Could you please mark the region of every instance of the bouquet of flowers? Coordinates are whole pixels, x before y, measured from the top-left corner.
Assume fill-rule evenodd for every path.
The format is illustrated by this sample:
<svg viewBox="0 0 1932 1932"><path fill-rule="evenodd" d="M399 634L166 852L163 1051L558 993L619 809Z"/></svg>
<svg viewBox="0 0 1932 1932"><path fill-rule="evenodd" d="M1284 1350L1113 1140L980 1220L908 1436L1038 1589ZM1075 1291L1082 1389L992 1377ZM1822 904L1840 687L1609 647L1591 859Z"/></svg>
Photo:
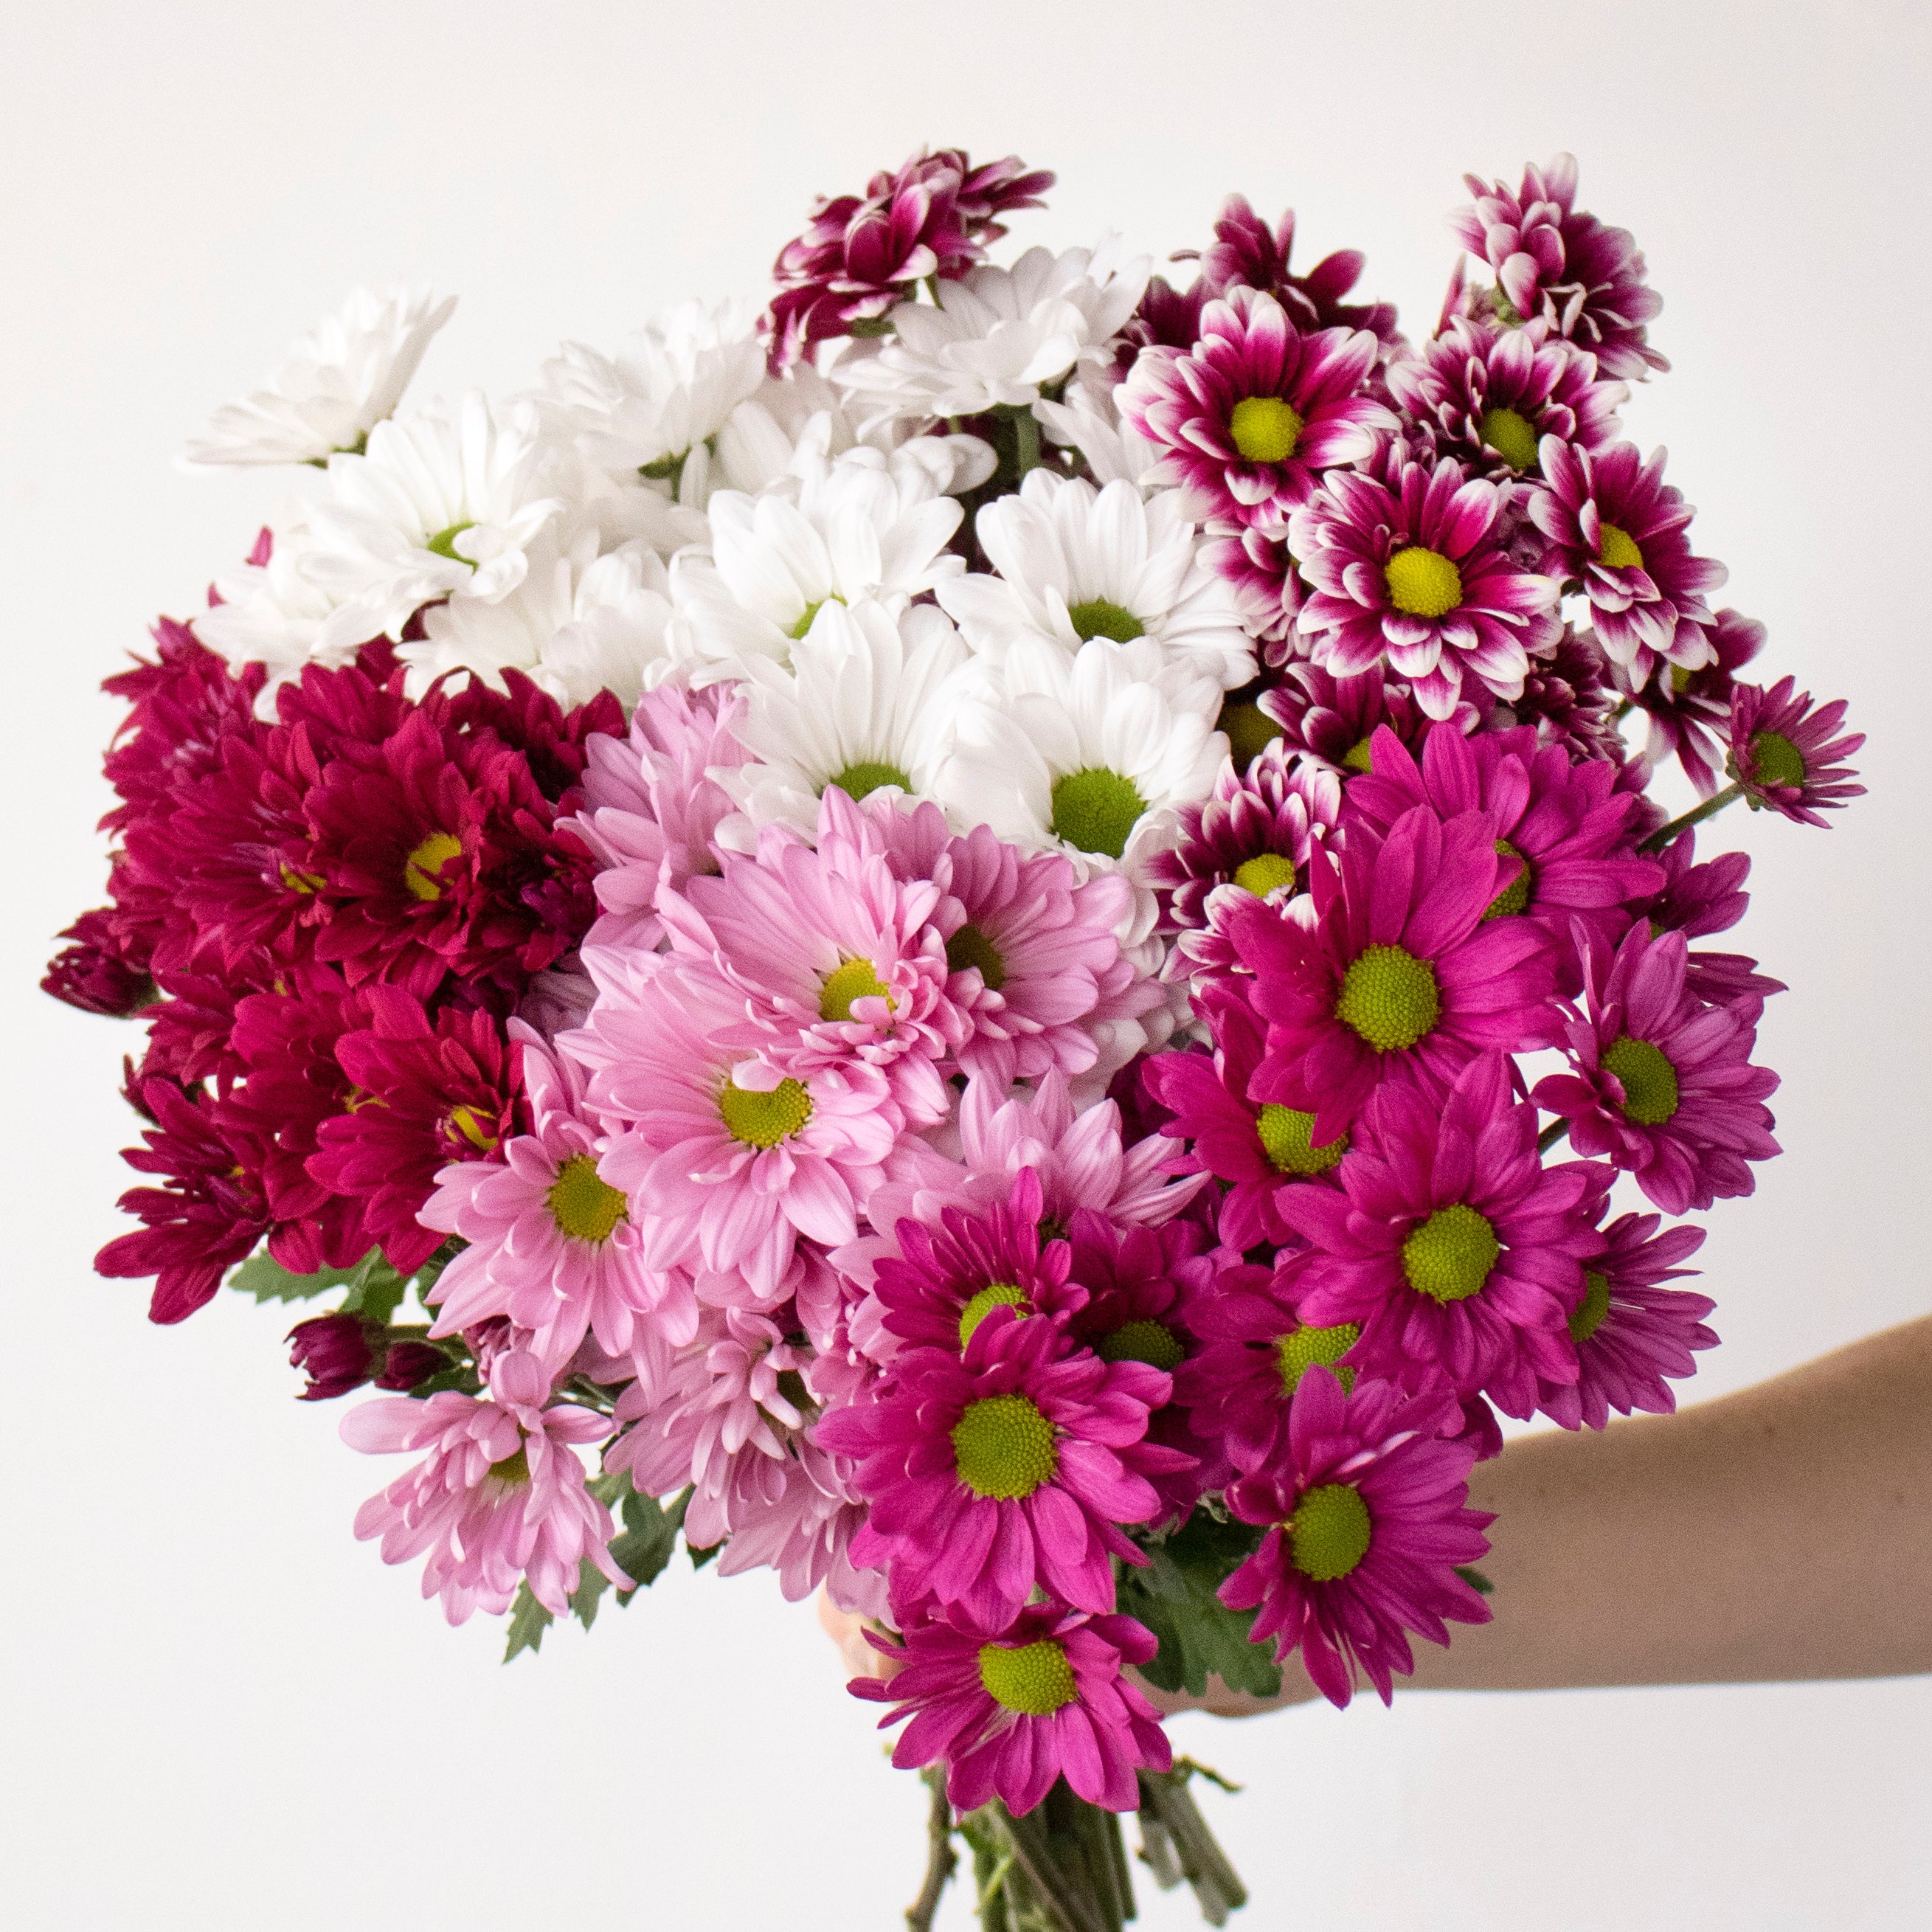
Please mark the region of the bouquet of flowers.
<svg viewBox="0 0 1932 1932"><path fill-rule="evenodd" d="M360 292L190 448L194 464L293 465L301 487L195 614L118 676L109 903L70 928L47 990L147 1029L124 1091L146 1125L104 1275L154 1278L152 1318L178 1322L230 1283L264 1303L333 1300L289 1336L310 1401L376 1388L341 1423L352 1448L412 1458L355 1521L457 1622L508 1612L510 1654L651 1582L681 1541L722 1575L761 1566L871 1622L899 1765L926 1768L934 1797L924 1927L965 1840L988 1927L1105 1932L1134 1910L1118 1816L1138 1810L1143 1859L1220 1922L1241 1898L1142 1686L1273 1690L1289 1652L1338 1706L1488 1612L1468 1472L1501 1446L1496 1413L1600 1429L1612 1411L1664 1410L1712 1334L1708 1299L1676 1286L1702 1232L1678 1218L1747 1192L1775 1143L1754 1028L1779 982L1706 941L1744 914L1746 857L1697 858L1694 826L1734 801L1808 825L1855 794L1841 705L1744 681L1764 627L1709 600L1726 572L1694 548L1684 498L1618 432L1626 383L1662 370L1642 254L1577 202L1570 158L1472 191L1453 226L1465 254L1433 334L1412 346L1346 251L1292 269L1293 228L1231 198L1179 286L1118 244L988 259L1051 175L939 150L820 204L778 256L770 306L674 308L612 353L568 344L525 397L395 412L451 302ZM1674 764L1702 802L1667 823L1651 781Z"/></svg>

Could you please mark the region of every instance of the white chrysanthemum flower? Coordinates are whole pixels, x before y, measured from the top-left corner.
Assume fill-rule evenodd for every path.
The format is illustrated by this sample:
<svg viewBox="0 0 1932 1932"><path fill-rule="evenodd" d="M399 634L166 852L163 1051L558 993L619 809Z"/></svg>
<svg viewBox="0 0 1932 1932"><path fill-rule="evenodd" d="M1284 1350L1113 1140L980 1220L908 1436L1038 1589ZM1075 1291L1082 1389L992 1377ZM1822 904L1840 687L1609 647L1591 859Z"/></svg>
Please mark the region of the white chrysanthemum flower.
<svg viewBox="0 0 1932 1932"><path fill-rule="evenodd" d="M740 802L750 829L773 823L788 824L808 836L816 829L820 795L832 783L858 799L879 791L910 797L930 796L936 763L944 751L957 706L952 694L955 680L969 661L965 647L944 613L926 604L896 614L869 600L848 607L830 602L792 652L789 671L764 658L746 662L746 713L731 728L754 762L712 773ZM749 847L748 828L728 822L720 838Z"/></svg>
<svg viewBox="0 0 1932 1932"><path fill-rule="evenodd" d="M1043 248L1027 250L1010 270L984 266L939 285L937 306L902 302L889 316L892 332L869 352L849 353L832 367L832 380L854 392L855 406L865 418L953 416L980 413L1000 406L1024 409L1037 403L1042 389L1067 380L1078 368L1108 360L1108 344L1134 313L1150 271L1147 257L1121 260L1118 242L1110 238L1096 250L1071 250L1056 257Z"/></svg>
<svg viewBox="0 0 1932 1932"><path fill-rule="evenodd" d="M1140 485L1165 452L1142 436L1133 424L1120 416L1113 400L1111 380L1096 383L1079 382L1070 385L1062 402L1042 401L1035 409L1050 442L1076 448L1084 459L1090 476L1102 484L1118 479Z"/></svg>
<svg viewBox="0 0 1932 1932"><path fill-rule="evenodd" d="M809 439L798 454L795 474L760 496L721 490L710 500L710 546L678 556L671 570L680 652L696 662L735 669L754 659L784 663L823 610L870 600L896 616L915 598L964 570L963 560L946 549L964 514L958 502L944 491L958 468L950 439L917 438L888 453L863 445L830 458Z"/></svg>
<svg viewBox="0 0 1932 1932"><path fill-rule="evenodd" d="M758 392L765 381L765 357L751 307L736 299L712 306L695 299L670 308L634 334L613 357L578 344L568 344L543 369L544 388L535 399L554 429L575 441L588 462L609 471L639 475L664 484L680 502L702 507L712 485L712 466L715 442L735 410Z"/></svg>
<svg viewBox="0 0 1932 1932"><path fill-rule="evenodd" d="M275 716L275 692L312 662L334 668L352 661L361 639L323 649L319 643L325 622L336 606L308 578L304 564L310 542L301 508L278 518L271 527L269 555L265 564L250 562L216 578L213 589L221 601L190 621L199 641L221 656L236 673L250 663L265 666L268 676L256 703L257 714L268 719Z"/></svg>
<svg viewBox="0 0 1932 1932"><path fill-rule="evenodd" d="M528 573L514 591L495 602L468 597L432 607L424 616L424 639L399 644L396 657L407 667L406 694L419 699L437 676L466 669L500 691L503 670L514 668L529 676L567 709L608 689L629 710L674 668L666 637L672 616L665 567L655 552L637 543L600 556L596 531L580 532L566 548L548 532L531 547Z"/></svg>
<svg viewBox="0 0 1932 1932"><path fill-rule="evenodd" d="M1254 676L1255 653L1226 583L1199 560L1196 527L1184 516L1178 492L1160 491L1147 498L1133 483L1115 480L1101 488L1041 469L1028 473L1018 492L986 503L976 518L978 544L997 574L962 574L937 585L938 597L974 650L999 662L1022 637L1049 638L1070 653L1096 636L1124 643L1145 635L1155 640L1167 660L1181 662L1230 689Z"/></svg>
<svg viewBox="0 0 1932 1932"><path fill-rule="evenodd" d="M202 436L188 444L184 460L201 466L322 463L334 452L360 449L370 430L392 413L430 341L453 313L455 297L437 302L433 290L397 288L381 292L358 287L343 308L292 345L288 357L259 392L216 411Z"/></svg>
<svg viewBox="0 0 1932 1932"><path fill-rule="evenodd" d="M471 394L453 416L437 410L378 424L370 433L366 454L333 456L328 464L328 492L310 506L303 567L312 582L337 604L320 628L316 647L326 651L382 635L397 637L418 608L442 598L496 600L509 594L524 578L527 549L565 506L550 490L559 474L530 410L496 415L480 394Z"/></svg>
<svg viewBox="0 0 1932 1932"><path fill-rule="evenodd" d="M1012 646L998 675L1003 702L976 694L958 707L954 738L930 782L933 794L962 824L986 823L1000 836L1035 849L1063 850L1083 873L1118 869L1135 887L1135 901L1120 929L1124 944L1138 944L1150 932L1157 910L1146 862L1178 837L1178 806L1207 797L1228 748L1226 736L1214 727L1222 695L1220 685L1183 664L1164 662L1158 644L1147 637L1124 644L1095 638L1072 654L1043 638L1023 638Z"/></svg>

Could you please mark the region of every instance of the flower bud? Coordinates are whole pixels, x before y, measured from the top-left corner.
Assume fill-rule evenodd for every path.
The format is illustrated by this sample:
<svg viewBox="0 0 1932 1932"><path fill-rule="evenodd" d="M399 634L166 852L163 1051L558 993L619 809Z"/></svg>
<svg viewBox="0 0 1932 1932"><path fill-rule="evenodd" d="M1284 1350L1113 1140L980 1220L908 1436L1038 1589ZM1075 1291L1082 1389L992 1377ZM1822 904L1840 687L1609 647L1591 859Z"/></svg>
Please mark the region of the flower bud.
<svg viewBox="0 0 1932 1932"><path fill-rule="evenodd" d="M383 1390L407 1391L451 1366L448 1356L433 1345L419 1341L406 1341L391 1344L386 1351L382 1372L374 1378L375 1386Z"/></svg>
<svg viewBox="0 0 1932 1932"><path fill-rule="evenodd" d="M292 1343L290 1366L302 1370L310 1379L298 1399L310 1401L338 1397L370 1379L373 1365L372 1351L364 1322L356 1315L340 1312L314 1318L296 1324L286 1339Z"/></svg>

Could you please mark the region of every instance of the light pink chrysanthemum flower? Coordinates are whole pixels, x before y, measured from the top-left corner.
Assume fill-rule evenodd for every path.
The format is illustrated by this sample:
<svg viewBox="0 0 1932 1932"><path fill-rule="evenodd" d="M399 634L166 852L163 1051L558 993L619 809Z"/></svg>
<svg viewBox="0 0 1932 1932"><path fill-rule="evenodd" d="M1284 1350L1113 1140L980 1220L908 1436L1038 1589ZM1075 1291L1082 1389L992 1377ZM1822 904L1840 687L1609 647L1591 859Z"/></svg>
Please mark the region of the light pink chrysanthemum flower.
<svg viewBox="0 0 1932 1932"><path fill-rule="evenodd" d="M518 1349L500 1356L494 1364L488 1396L479 1399L447 1390L422 1400L401 1396L367 1402L344 1417L340 1432L349 1446L370 1454L428 1449L427 1458L361 1508L354 1528L360 1540L380 1536L384 1562L398 1564L428 1551L422 1594L441 1595L449 1622L460 1624L478 1606L494 1614L508 1610L520 1580L554 1616L566 1616L585 1559L621 1588L633 1586L608 1552L614 1526L608 1510L586 1490L583 1466L572 1445L597 1441L610 1431L608 1418L569 1403L548 1406L551 1378L536 1355Z"/></svg>
<svg viewBox="0 0 1932 1932"><path fill-rule="evenodd" d="M603 1171L639 1204L645 1262L655 1268L691 1265L718 1273L741 1269L759 1297L770 1296L789 1267L800 1234L831 1246L853 1240L858 1213L879 1179L903 1123L883 1074L856 1060L795 1076L783 1072L770 1057L728 1042L745 1021L745 998L712 966L674 957L646 979L609 981L588 1027L570 1040L572 1054L592 1068L590 1098L608 1121L628 1124L605 1156Z"/></svg>
<svg viewBox="0 0 1932 1932"><path fill-rule="evenodd" d="M432 1334L447 1336L498 1315L532 1332L530 1347L554 1373L568 1360L590 1330L607 1354L621 1354L632 1346L635 1325L646 1319L686 1340L694 1330L697 1310L687 1282L646 1263L630 1200L605 1172L609 1138L596 1127L586 1106L582 1070L552 1055L532 1030L513 1020L512 1034L523 1043L524 1080L536 1131L506 1142L499 1160L458 1162L440 1171L437 1190L420 1213L425 1226L462 1237L467 1244L441 1274L433 1296L440 1310Z"/></svg>

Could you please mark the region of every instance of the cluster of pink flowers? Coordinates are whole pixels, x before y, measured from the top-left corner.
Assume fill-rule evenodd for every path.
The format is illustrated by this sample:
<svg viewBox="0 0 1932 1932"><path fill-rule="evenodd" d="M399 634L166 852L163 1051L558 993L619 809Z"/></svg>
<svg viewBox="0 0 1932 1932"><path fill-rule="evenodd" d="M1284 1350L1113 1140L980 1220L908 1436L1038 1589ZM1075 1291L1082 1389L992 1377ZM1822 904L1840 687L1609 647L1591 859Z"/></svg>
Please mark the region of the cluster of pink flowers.
<svg viewBox="0 0 1932 1932"><path fill-rule="evenodd" d="M475 508L414 538L406 622L298 669L226 662L182 624L110 688L132 707L111 752L112 902L73 928L48 989L149 1028L127 1094L151 1124L104 1274L154 1276L154 1318L178 1321L259 1249L305 1293L358 1270L351 1298L292 1337L311 1400L380 1386L343 1430L355 1448L421 1456L356 1522L458 1620L528 1598L559 1616L580 1587L634 1588L613 1504L662 1498L691 1546L874 1619L900 1764L944 1766L955 1805L1030 1810L1060 1778L1091 1805L1128 1810L1171 1755L1136 1671L1172 1674L1143 1607L1162 1546L1208 1522L1239 1546L1208 1607L1342 1703L1412 1669L1412 1640L1487 1617L1470 1472L1501 1446L1497 1413L1574 1428L1669 1407L1712 1334L1709 1300L1675 1284L1703 1234L1673 1218L1744 1193L1777 1146L1755 1031L1778 981L1702 943L1743 916L1748 860L1696 857L1695 827L1734 800L1811 825L1856 793L1842 706L1742 681L1764 627L1707 601L1725 572L1693 548L1688 505L1618 433L1624 382L1666 366L1646 339L1659 305L1630 237L1579 209L1568 159L1478 194L1455 231L1489 281L1458 272L1434 337L1412 347L1385 304L1349 304L1359 255L1288 272L1293 227L1230 200L1186 289L1082 251L998 270L986 252L1052 176L942 149L824 202L783 254L761 338L664 328L608 378L628 469L586 472L622 439L583 429L584 378L542 473L580 520L543 536L536 507ZM570 707L502 656L534 625L540 580L568 592L532 665L626 662L624 678ZM320 513L299 533L319 592L346 577ZM1703 802L1671 822L1650 788L1672 759ZM392 1318L413 1277L424 1320Z"/></svg>

